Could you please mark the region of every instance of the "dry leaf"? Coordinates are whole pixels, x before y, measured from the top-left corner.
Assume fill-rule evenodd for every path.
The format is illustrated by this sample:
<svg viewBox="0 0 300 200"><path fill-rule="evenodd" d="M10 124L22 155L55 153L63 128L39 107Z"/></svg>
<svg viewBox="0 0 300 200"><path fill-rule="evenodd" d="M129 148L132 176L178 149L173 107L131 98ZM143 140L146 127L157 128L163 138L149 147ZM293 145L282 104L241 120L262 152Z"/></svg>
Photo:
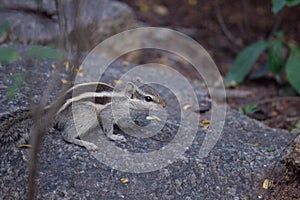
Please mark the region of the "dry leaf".
<svg viewBox="0 0 300 200"><path fill-rule="evenodd" d="M126 178L121 178L120 181L124 184L130 183L128 182L130 181Z"/></svg>
<svg viewBox="0 0 300 200"><path fill-rule="evenodd" d="M257 147L261 145L260 143L257 143L253 146Z"/></svg>
<svg viewBox="0 0 300 200"><path fill-rule="evenodd" d="M19 144L18 147L20 148L27 147L25 148L30 148L33 147L29 144Z"/></svg>
<svg viewBox="0 0 300 200"><path fill-rule="evenodd" d="M160 15L164 16L169 14L169 11L167 7L160 5L155 5L153 9L155 13L159 14Z"/></svg>
<svg viewBox="0 0 300 200"><path fill-rule="evenodd" d="M148 13L150 11L150 7L146 4L144 3L140 3L139 6L140 11L144 13Z"/></svg>
<svg viewBox="0 0 300 200"><path fill-rule="evenodd" d="M64 84L68 84L69 82L69 81L65 79L61 79L61 82Z"/></svg>
<svg viewBox="0 0 300 200"><path fill-rule="evenodd" d="M211 121L207 119L204 119L200 122L203 124L210 124L211 122Z"/></svg>
<svg viewBox="0 0 300 200"><path fill-rule="evenodd" d="M275 117L276 116L279 114L275 111L272 111L271 114L271 116Z"/></svg>
<svg viewBox="0 0 300 200"><path fill-rule="evenodd" d="M274 182L268 179L265 179L263 183L263 188L267 190L268 188L272 187L273 183Z"/></svg>
<svg viewBox="0 0 300 200"><path fill-rule="evenodd" d="M187 104L183 106L183 109L186 110L192 107L192 105L188 104Z"/></svg>
<svg viewBox="0 0 300 200"><path fill-rule="evenodd" d="M211 126L207 124L205 125L200 126L204 129L207 129Z"/></svg>
<svg viewBox="0 0 300 200"><path fill-rule="evenodd" d="M69 68L69 62L67 61L66 60L63 64L67 71Z"/></svg>
<svg viewBox="0 0 300 200"><path fill-rule="evenodd" d="M114 80L112 81L116 84L122 84L123 83L122 80Z"/></svg>
<svg viewBox="0 0 300 200"><path fill-rule="evenodd" d="M201 125L200 123L201 128L206 129L208 129L210 126L211 121L207 119L203 119L202 121L201 119Z"/></svg>
<svg viewBox="0 0 300 200"><path fill-rule="evenodd" d="M83 66L79 66L76 70L76 75L80 77L83 77Z"/></svg>
<svg viewBox="0 0 300 200"><path fill-rule="evenodd" d="M130 63L128 61L124 60L122 63L123 66L128 66Z"/></svg>
<svg viewBox="0 0 300 200"><path fill-rule="evenodd" d="M149 120L156 120L161 121L159 117L155 116L147 116L146 119Z"/></svg>

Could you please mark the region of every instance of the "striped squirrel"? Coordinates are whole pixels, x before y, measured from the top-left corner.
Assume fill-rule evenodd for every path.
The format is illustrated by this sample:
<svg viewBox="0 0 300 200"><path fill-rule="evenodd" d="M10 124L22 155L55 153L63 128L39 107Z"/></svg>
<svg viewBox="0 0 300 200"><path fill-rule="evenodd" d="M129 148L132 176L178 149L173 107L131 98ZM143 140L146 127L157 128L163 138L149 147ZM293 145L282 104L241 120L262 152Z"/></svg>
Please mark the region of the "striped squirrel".
<svg viewBox="0 0 300 200"><path fill-rule="evenodd" d="M54 124L62 129L62 134L65 141L87 148L89 150L97 150L97 146L93 143L79 139L83 136L93 131L97 131L97 133L105 133L109 139L114 140L125 141L124 136L112 133L114 124L125 126L124 123L119 123L124 119L129 117L128 109L139 110L157 110L165 107L167 103L157 93L155 89L137 79L135 82L128 82L122 91L116 92L112 86L102 82L92 82L77 84L64 93L64 102L58 111L55 116ZM33 113L29 110L21 110L14 113L5 115L0 118L0 146L14 145L23 144L28 142L33 122ZM43 109L45 113L50 109L53 103ZM114 110L112 114L112 106Z"/></svg>

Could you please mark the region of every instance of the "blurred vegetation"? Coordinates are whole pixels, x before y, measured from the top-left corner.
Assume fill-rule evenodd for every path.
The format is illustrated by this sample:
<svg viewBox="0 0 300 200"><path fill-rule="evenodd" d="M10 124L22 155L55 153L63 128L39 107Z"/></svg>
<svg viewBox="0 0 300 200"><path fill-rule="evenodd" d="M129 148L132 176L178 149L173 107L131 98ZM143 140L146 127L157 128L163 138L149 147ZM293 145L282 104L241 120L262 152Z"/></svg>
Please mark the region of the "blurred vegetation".
<svg viewBox="0 0 300 200"><path fill-rule="evenodd" d="M260 110L257 105L258 104L251 104L247 105L243 108L239 108L239 111L241 114L248 115L255 113L260 111Z"/></svg>
<svg viewBox="0 0 300 200"><path fill-rule="evenodd" d="M289 39L287 34L284 30L279 30L269 39L256 42L248 46L239 53L225 78L225 82L226 82L228 86L234 86L242 82L250 71L252 67L257 61L257 60L262 54L267 53L267 61L265 65L261 67L257 74L260 76L262 76L269 72L271 72L279 84L283 84L287 82L291 85L298 94L300 94L300 47L293 41ZM287 7L294 6L300 4L300 0L272 0L272 11L275 15L282 10L286 5Z"/></svg>
<svg viewBox="0 0 300 200"><path fill-rule="evenodd" d="M64 52L60 50L60 51L53 45L51 45L43 47L41 46L34 46L30 48L27 49L25 53L25 59L39 59L58 60L62 60L64 57ZM2 63L6 64L16 62L18 61L20 57L17 49L12 47L4 46L0 46L0 63ZM20 73L18 73L13 75L13 84L7 88L7 94L9 98L13 98L18 91L20 87L21 87L25 80L25 75ZM4 36L8 32L10 27L9 23L5 22L5 23L0 24L0 38Z"/></svg>

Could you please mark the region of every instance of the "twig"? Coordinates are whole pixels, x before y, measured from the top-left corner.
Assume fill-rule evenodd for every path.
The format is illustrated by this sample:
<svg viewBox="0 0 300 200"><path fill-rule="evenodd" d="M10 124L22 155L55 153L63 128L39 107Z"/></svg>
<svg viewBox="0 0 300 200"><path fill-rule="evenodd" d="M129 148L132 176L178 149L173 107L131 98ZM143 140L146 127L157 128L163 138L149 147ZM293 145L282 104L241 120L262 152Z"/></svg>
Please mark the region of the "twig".
<svg viewBox="0 0 300 200"><path fill-rule="evenodd" d="M272 29L267 38L269 39L274 36L276 32L281 24L283 17L283 11L281 12L279 12L278 17L277 15L276 20L272 28Z"/></svg>
<svg viewBox="0 0 300 200"><path fill-rule="evenodd" d="M248 13L249 5L247 0L242 0L243 8L243 13L244 23L246 28L246 32L244 32L248 35L250 31L249 16L249 11Z"/></svg>
<svg viewBox="0 0 300 200"><path fill-rule="evenodd" d="M35 177L36 179L38 160L38 154L39 154L43 136L47 130L52 120L59 109L63 103L65 98L64 93L71 85L64 85L60 95L58 99L52 104L50 109L45 113L44 108L47 102L47 98L54 88L55 84L57 80L58 70L49 83L46 92L44 93L39 107L33 116L34 123L32 131L32 143L31 162L29 168L28 191L27 195L27 199L34 199L34 195L36 190ZM67 21L66 16L64 12L64 1L60 0L56 0L56 7L59 18L60 31L61 31L63 36L60 41L62 43L61 47L63 46L68 53L68 58L70 58L72 53L71 50L71 43L68 39L67 34L68 36L67 27ZM70 81L72 83L76 75L76 71L75 70L70 73L68 78ZM74 60L79 61L78 54L76 54ZM62 66L61 62L58 66Z"/></svg>
<svg viewBox="0 0 300 200"><path fill-rule="evenodd" d="M287 100L288 101L300 101L300 97L287 96L285 97L277 97L265 99L264 100L254 101L253 104L263 104L272 102L277 101Z"/></svg>
<svg viewBox="0 0 300 200"><path fill-rule="evenodd" d="M220 25L223 32L228 39L230 41L237 47L241 47L241 46L236 40L232 33L230 32L225 23L223 17L221 13L221 10L219 5L219 1L217 0L215 2L215 7L217 19Z"/></svg>

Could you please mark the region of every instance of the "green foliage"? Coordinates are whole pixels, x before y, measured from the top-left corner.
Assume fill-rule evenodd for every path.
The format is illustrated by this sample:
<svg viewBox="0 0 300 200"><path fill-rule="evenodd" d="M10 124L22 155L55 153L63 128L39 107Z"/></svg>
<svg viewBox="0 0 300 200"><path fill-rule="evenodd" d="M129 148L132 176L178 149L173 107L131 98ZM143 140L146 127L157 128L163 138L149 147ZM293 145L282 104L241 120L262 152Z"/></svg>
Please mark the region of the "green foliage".
<svg viewBox="0 0 300 200"><path fill-rule="evenodd" d="M291 47L290 54L286 64L286 69L285 67L287 77L290 83L294 88L300 95L300 48L298 47Z"/></svg>
<svg viewBox="0 0 300 200"><path fill-rule="evenodd" d="M57 60L61 60L63 58L64 54L56 49L54 49L56 48L51 46L45 47L36 46L31 48L26 53L26 57L32 59L46 59Z"/></svg>
<svg viewBox="0 0 300 200"><path fill-rule="evenodd" d="M256 112L260 111L260 110L256 104L250 104L248 105L243 108L239 108L239 112L242 114L247 115L252 114Z"/></svg>
<svg viewBox="0 0 300 200"><path fill-rule="evenodd" d="M293 132L297 132L295 133L300 132L300 120L298 120L298 122L294 125L291 127L291 131Z"/></svg>
<svg viewBox="0 0 300 200"><path fill-rule="evenodd" d="M247 47L238 55L229 71L227 75L226 74L225 82L232 84L241 83L244 79L247 74L250 70L252 66L256 61L262 52L266 50L270 45L270 43L265 41L259 41Z"/></svg>
<svg viewBox="0 0 300 200"><path fill-rule="evenodd" d="M25 79L24 75L20 73L16 73L18 74L13 75L13 83L12 85L8 87L7 94L8 98L13 98L18 91L22 84L24 83Z"/></svg>
<svg viewBox="0 0 300 200"><path fill-rule="evenodd" d="M269 152L275 152L276 150L276 148L275 147L271 147L271 148L266 151Z"/></svg>
<svg viewBox="0 0 300 200"><path fill-rule="evenodd" d="M287 6L289 7L297 5L300 3L300 0L272 0L272 12L276 14L281 10L285 7L283 6Z"/></svg>
<svg viewBox="0 0 300 200"><path fill-rule="evenodd" d="M286 0L272 0L272 12L276 14L277 13L282 9L283 9L283 8L285 5L286 4Z"/></svg>
<svg viewBox="0 0 300 200"><path fill-rule="evenodd" d="M9 28L9 23L7 22L3 22L5 23L1 23L0 26L0 38Z"/></svg>
<svg viewBox="0 0 300 200"><path fill-rule="evenodd" d="M234 83L241 83L249 72L251 68L258 58L264 51L268 50L268 71L272 72L277 79L278 80L283 80L283 76L286 75L289 82L299 95L300 93L300 47L293 45L287 45L290 53L286 63L284 61L283 52L283 42L278 39L274 41L257 42L247 47L238 55L228 73L225 78L225 82L227 82L227 85L234 85Z"/></svg>
<svg viewBox="0 0 300 200"><path fill-rule="evenodd" d="M269 69L272 73L277 74L280 72L281 68L281 67L283 63L282 53L283 45L281 41L276 41L272 42L269 48L269 55L268 59L269 63Z"/></svg>
<svg viewBox="0 0 300 200"><path fill-rule="evenodd" d="M15 48L1 47L0 48L0 62L7 63L15 62L17 61L19 57L18 52Z"/></svg>
<svg viewBox="0 0 300 200"><path fill-rule="evenodd" d="M254 43L250 45L240 52L233 63L228 73L225 78L226 85L233 86L242 82L251 69L251 68L260 56L262 54L266 51L268 52L268 60L266 65L263 66L268 66L268 71L264 70L267 68L262 67L255 76L264 74L267 72L271 72L279 83L282 83L282 80L285 80L285 76L290 84L299 95L300 93L300 47L290 43L284 36L286 36L284 31L278 31L272 39L260 41ZM300 4L300 0L272 0L272 11L275 13L279 12L284 6L294 6ZM290 53L288 56L284 55L285 50Z"/></svg>

